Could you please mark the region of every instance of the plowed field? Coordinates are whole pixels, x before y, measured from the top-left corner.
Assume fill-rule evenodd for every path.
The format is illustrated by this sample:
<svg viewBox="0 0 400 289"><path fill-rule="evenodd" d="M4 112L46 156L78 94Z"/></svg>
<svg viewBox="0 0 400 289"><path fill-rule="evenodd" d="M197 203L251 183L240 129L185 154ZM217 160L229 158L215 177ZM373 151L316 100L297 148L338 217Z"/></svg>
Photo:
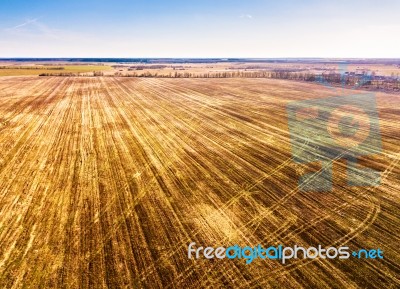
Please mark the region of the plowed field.
<svg viewBox="0 0 400 289"><path fill-rule="evenodd" d="M289 101L332 96L332 90L319 85L266 79L160 79L97 77L66 78L0 77L0 288L296 288L310 286L314 288L395 288L400 286L400 194L400 95L377 93L383 151L365 162L381 172L381 183L377 186L358 188L345 186L345 162L338 160L334 163L334 186L332 192L322 193L298 191L298 178L303 169L294 163L291 154L286 106ZM188 259L186 246L194 241L199 246L212 246L301 245L348 246L352 248L382 248L385 259L368 260L351 258L347 260L298 259L282 264L276 260L255 260L247 266L244 260Z"/></svg>

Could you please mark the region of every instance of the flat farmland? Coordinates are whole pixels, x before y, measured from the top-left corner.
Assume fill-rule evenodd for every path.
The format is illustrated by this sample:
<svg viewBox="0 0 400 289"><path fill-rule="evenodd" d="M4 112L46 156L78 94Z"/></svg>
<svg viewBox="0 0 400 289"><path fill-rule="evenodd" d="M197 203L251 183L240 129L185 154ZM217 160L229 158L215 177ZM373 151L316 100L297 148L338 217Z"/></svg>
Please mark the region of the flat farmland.
<svg viewBox="0 0 400 289"><path fill-rule="evenodd" d="M55 74L64 73L91 73L94 71L108 71L112 69L110 66L100 65L62 65L64 64L49 66L37 65L33 66L33 65L28 66L8 65L2 66L0 62L0 77L7 76L37 76L44 73L51 73Z"/></svg>
<svg viewBox="0 0 400 289"><path fill-rule="evenodd" d="M381 184L376 186L359 188L342 185L346 175L345 163L340 160L334 162L334 185L331 193L304 192L299 190L297 179L304 169L292 161L286 106L291 101L332 96L332 90L315 84L268 79L185 79L88 77L3 77L0 83L0 288L306 288L398 288L400 284L400 260L398 247L400 242L400 95L377 93L377 100L383 151L365 162L381 172ZM384 259L369 260L352 258L345 260L293 259L284 264L276 260L256 259L248 266L243 259L188 259L186 246L195 241L198 246L255 246L259 245L348 246L354 249L379 248L384 251Z"/></svg>

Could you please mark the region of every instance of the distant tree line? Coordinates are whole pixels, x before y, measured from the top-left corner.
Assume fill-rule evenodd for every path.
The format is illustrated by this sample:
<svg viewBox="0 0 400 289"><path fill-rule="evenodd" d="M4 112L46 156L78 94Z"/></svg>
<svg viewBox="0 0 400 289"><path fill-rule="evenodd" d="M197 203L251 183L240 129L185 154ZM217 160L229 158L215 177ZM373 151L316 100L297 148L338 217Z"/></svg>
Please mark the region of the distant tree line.
<svg viewBox="0 0 400 289"><path fill-rule="evenodd" d="M92 74L82 73L65 72L59 73L42 73L38 75L41 76L46 76L67 77L74 77L91 76L96 76L96 77L100 76L104 76L104 73L100 71L94 71Z"/></svg>
<svg viewBox="0 0 400 289"><path fill-rule="evenodd" d="M297 72L282 70L277 70L275 71L232 71L199 73L181 72L176 71L165 74L160 74L156 72L148 72L139 73L135 72L126 74L119 72L115 73L114 76L121 77L139 77L162 78L262 78L283 79L299 81L314 82L331 85L341 85L354 87L389 90L400 90L400 76L378 76L373 73L369 74L363 73L356 73L352 72L344 74L337 73L333 71L326 73L304 72Z"/></svg>
<svg viewBox="0 0 400 289"><path fill-rule="evenodd" d="M15 69L32 70L63 70L66 68L62 67L48 67L30 66L0 66L0 69Z"/></svg>
<svg viewBox="0 0 400 289"><path fill-rule="evenodd" d="M129 73L116 72L112 75L105 75L108 76L123 77L154 78L259 78L282 79L310 82L315 82L330 85L341 85L353 87L358 87L368 89L387 90L400 91L400 76L378 76L373 73L369 74L363 73L355 73L353 72L342 74L331 71L328 73L321 73L297 71L276 70L274 71L234 71L212 72L201 73L181 72L177 71L166 73L152 72L148 71L142 72L127 72ZM95 71L91 74L69 73L43 73L38 76L104 76L104 73L100 71Z"/></svg>
<svg viewBox="0 0 400 289"><path fill-rule="evenodd" d="M84 76L78 73L66 72L63 73L42 73L38 75L41 76L52 76L67 77L82 76Z"/></svg>

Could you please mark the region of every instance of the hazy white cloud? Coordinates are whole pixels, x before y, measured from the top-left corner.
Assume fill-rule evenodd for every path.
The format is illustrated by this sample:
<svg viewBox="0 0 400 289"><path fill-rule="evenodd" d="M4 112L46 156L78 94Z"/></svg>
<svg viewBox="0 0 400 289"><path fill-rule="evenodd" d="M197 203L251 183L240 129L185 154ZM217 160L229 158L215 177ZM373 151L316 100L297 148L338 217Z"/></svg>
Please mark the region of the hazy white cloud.
<svg viewBox="0 0 400 289"><path fill-rule="evenodd" d="M30 19L21 24L15 26L11 28L7 28L6 30L15 30L19 28L23 27L32 23L34 23L39 19L37 18L35 19Z"/></svg>
<svg viewBox="0 0 400 289"><path fill-rule="evenodd" d="M3 30L7 35L16 37L20 36L21 37L25 37L36 38L41 37L41 38L45 37L50 39L51 38L57 38L60 33L60 30L51 28L39 20L39 17L34 19L29 19L22 23L10 28L6 28Z"/></svg>
<svg viewBox="0 0 400 289"><path fill-rule="evenodd" d="M38 18L33 19L29 19L24 22L12 27L0 29L0 57L70 57L74 55L80 55L80 53L90 56L90 51L95 52L97 46L104 44L90 35L75 31L71 31L66 29L61 29L49 26L48 24Z"/></svg>
<svg viewBox="0 0 400 289"><path fill-rule="evenodd" d="M242 14L244 15L240 15L240 18L252 19L254 17L252 15L248 14Z"/></svg>

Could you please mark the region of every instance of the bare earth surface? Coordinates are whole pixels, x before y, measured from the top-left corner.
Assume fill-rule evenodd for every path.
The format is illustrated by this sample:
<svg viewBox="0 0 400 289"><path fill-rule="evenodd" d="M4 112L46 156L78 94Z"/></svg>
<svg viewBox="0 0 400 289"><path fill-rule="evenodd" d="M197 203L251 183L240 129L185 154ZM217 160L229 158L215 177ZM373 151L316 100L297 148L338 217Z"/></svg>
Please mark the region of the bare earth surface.
<svg viewBox="0 0 400 289"><path fill-rule="evenodd" d="M400 185L400 95L377 94L383 150L370 164L381 171L382 180L379 186L364 188L346 187L343 183L345 164L339 160L334 164L335 184L331 193L300 192L297 187L297 178L301 170L292 160L287 122L286 105L289 101L332 96L332 90L313 84L265 79L160 79L120 78L4 77L0 82L0 288L296 288L309 286L316 288L398 288L400 284L400 217L399 189ZM346 245L353 249L380 248L384 251L384 259L313 260L307 259L289 260L284 266L277 260L255 260L247 266L244 260L225 260L187 259L187 245L195 241L198 246L265 245L339 246Z"/></svg>

